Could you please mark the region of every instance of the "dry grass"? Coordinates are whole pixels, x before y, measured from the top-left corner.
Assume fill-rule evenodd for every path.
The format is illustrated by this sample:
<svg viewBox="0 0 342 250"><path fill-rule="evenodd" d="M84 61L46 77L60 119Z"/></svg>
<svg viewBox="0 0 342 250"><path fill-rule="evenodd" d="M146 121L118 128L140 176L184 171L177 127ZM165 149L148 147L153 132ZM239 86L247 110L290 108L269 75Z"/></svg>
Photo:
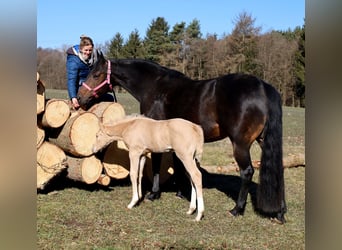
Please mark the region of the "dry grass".
<svg viewBox="0 0 342 250"><path fill-rule="evenodd" d="M305 167L285 169L286 194L288 209L286 216L287 223L283 225L273 224L269 219L261 217L254 212L250 193L245 215L235 218L229 217L227 212L234 206L234 198L237 194L240 179L236 173L226 174L209 173L203 170L204 186L205 216L201 222L197 223L193 221L195 215L187 217L186 212L189 205L189 201L177 199L172 185L164 186L164 191L160 200L153 202L144 202L131 210L125 209L131 198L131 189L129 180L116 181L112 180L109 188L105 188L95 185L86 185L67 180L62 175L52 181L45 193L37 194L37 243L38 249L305 249ZM300 152L304 153L304 109L284 108L284 154ZM230 144L228 140L206 144L203 158L202 165L224 165L232 161ZM127 94L119 94L118 99L124 106L128 114L138 112L136 102ZM259 151L258 146L252 147L252 157L258 157ZM258 179L258 170L253 179L252 192Z"/></svg>

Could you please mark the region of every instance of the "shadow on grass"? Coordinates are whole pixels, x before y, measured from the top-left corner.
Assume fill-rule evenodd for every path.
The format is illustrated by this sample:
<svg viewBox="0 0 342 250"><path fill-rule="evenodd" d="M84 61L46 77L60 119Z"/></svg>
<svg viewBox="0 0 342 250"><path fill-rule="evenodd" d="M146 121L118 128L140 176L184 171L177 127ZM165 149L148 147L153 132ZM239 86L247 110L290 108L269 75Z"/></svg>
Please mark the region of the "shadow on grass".
<svg viewBox="0 0 342 250"><path fill-rule="evenodd" d="M37 193L42 194L49 194L50 192L61 191L70 188L76 188L92 192L101 190L106 191L110 191L116 187L130 186L131 184L129 176L123 179L117 180L112 178L110 183L107 187L96 183L92 184L87 184L79 181L75 181L67 178L67 171L62 171L59 175L54 177L45 187L43 190L37 190ZM241 180L240 176L215 173L211 173L204 169L200 168L202 175L202 187L208 189L216 189L231 198L236 204L241 186ZM258 184L252 181L249 188L250 197L253 209L259 216L266 217L274 217L274 214L266 214L260 211L256 207L256 197ZM172 177L161 185L161 192L173 192L176 194L179 190L179 185L177 185L175 179ZM190 183L188 179L184 179L180 189L184 198L190 201L191 191ZM152 183L147 178L143 178L142 188L143 196L144 197L149 193L152 188Z"/></svg>
<svg viewBox="0 0 342 250"><path fill-rule="evenodd" d="M89 184L79 181L77 181L67 178L67 170L63 170L59 175L53 177L49 182L44 188L43 190L37 190L38 195L39 194L48 194L51 192L61 191L65 189L74 188L75 188L88 191L97 191L101 190L106 191L111 191L113 187L125 186L129 186L130 184L130 179L128 178L123 179L119 180L111 179L111 181L109 185L108 186L104 186L97 183Z"/></svg>

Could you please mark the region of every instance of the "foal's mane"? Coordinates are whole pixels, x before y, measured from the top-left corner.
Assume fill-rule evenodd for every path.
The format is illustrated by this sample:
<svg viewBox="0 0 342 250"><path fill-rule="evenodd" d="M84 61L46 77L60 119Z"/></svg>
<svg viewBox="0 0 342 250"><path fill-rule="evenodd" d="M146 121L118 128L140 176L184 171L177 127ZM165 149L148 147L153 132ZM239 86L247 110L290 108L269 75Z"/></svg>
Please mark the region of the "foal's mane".
<svg viewBox="0 0 342 250"><path fill-rule="evenodd" d="M119 120L116 121L113 125L121 124L126 123L133 121L137 119L152 119L150 118L149 118L143 115L139 114L130 114L132 115L127 115L123 118Z"/></svg>

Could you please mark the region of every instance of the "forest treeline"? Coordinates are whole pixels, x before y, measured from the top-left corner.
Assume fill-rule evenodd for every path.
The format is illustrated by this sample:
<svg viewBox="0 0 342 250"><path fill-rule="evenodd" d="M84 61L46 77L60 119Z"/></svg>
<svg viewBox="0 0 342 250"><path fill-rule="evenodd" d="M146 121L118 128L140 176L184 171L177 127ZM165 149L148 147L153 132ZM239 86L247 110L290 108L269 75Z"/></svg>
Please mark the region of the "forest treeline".
<svg viewBox="0 0 342 250"><path fill-rule="evenodd" d="M132 31L126 41L119 32L113 35L112 39L104 44L96 44L96 48L100 49L109 58L142 58L155 61L162 65L179 71L193 79L207 79L217 77L225 74L238 72L252 74L257 76L276 87L282 96L283 104L287 106L305 107L305 24L301 27L297 26L294 30L278 31L272 30L261 34L261 27L255 26L255 20L250 13L242 12L234 20L234 27L231 33L219 38L216 34L208 34L204 36L201 32L199 20L195 19L188 24L184 22L176 23L171 29L164 17L158 17L152 20L146 32L145 37L141 37L137 30ZM48 88L61 89L66 89L66 69L65 65L67 48L72 45L63 45L61 49L37 48L37 69Z"/></svg>

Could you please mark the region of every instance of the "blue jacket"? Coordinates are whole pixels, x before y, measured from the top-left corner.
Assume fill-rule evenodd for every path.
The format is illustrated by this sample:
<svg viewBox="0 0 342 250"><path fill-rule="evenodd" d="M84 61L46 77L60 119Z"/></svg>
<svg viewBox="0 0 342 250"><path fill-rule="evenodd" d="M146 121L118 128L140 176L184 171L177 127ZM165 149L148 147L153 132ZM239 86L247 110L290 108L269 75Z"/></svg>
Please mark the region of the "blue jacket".
<svg viewBox="0 0 342 250"><path fill-rule="evenodd" d="M69 98L71 99L77 96L78 89L86 79L89 72L93 64L91 63L87 63L79 57L79 45L75 45L75 46L69 48L66 53L67 53L66 65L67 77L67 83Z"/></svg>

